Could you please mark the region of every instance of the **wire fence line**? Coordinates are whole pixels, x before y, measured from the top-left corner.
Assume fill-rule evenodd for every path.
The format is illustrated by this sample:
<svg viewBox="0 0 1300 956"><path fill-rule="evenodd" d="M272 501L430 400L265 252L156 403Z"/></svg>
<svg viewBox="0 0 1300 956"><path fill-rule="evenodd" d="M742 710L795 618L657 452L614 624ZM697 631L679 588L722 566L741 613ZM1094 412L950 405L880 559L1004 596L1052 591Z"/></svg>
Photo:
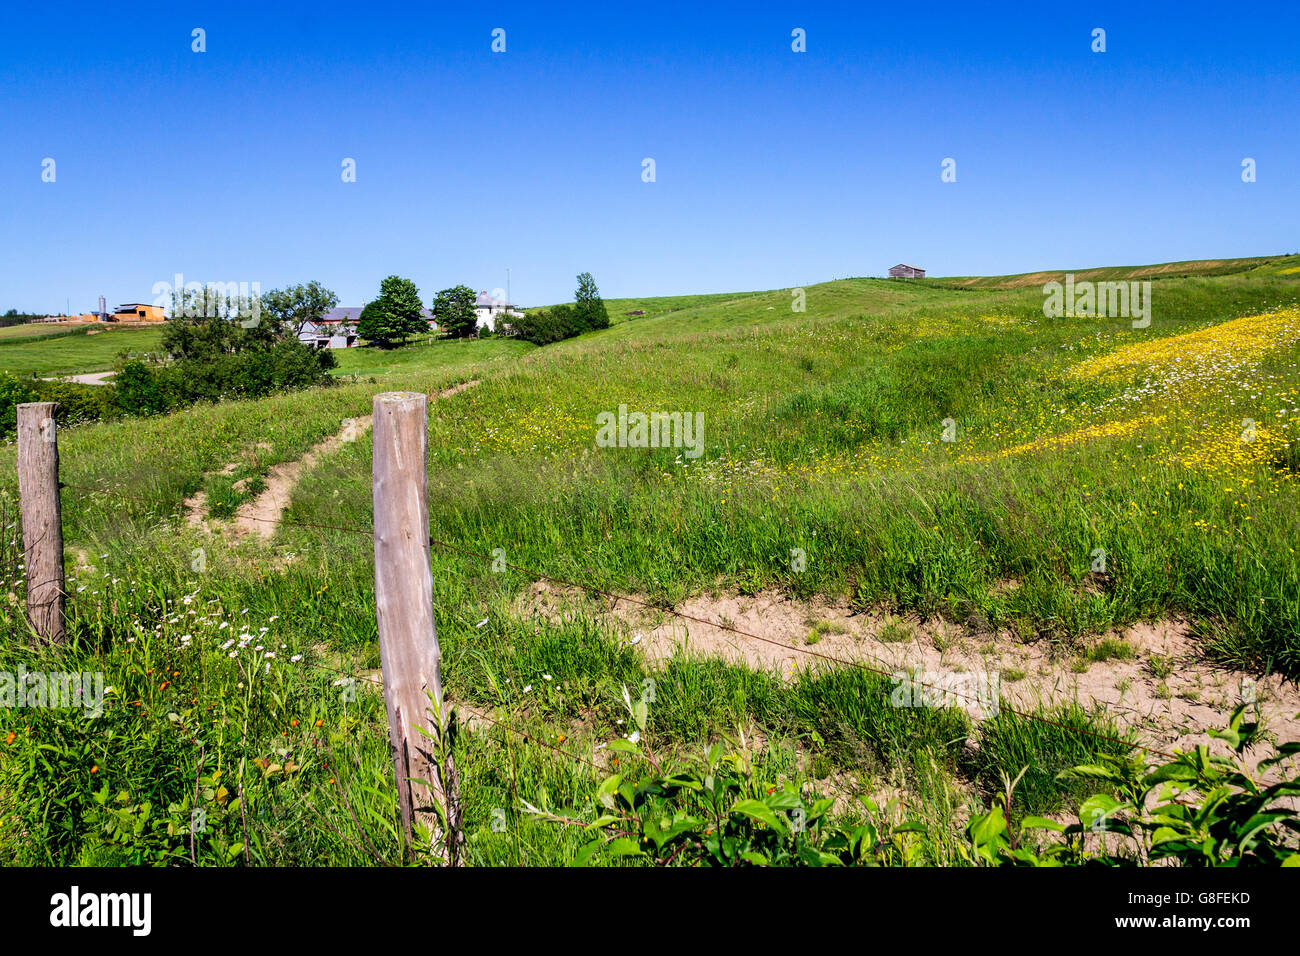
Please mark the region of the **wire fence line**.
<svg viewBox="0 0 1300 956"><path fill-rule="evenodd" d="M709 620L649 601L548 574L539 570L501 560L506 567L539 580L579 590L611 600L616 606L619 601L661 612L676 618L728 632L747 640L756 641L840 666L858 669L875 675L893 679L895 673L873 665L762 636L720 621ZM1173 761L1177 755L1161 749L1077 726L1070 726L1041 714L1005 705L999 701L997 706L1016 717L1130 749L1140 749ZM282 526L356 534L374 538L374 529L289 520L282 518L255 518L251 520L270 522ZM172 508L162 501L107 489L89 487L60 482L60 488L139 501L161 507ZM443 551L491 562L500 560L496 557L429 536L428 544ZM930 682L915 679L910 682L918 687L939 691L948 696L979 704L987 703L974 696ZM525 735L513 728L508 728L526 739ZM491 723L508 726L484 717ZM532 741L548 747L545 742Z"/></svg>

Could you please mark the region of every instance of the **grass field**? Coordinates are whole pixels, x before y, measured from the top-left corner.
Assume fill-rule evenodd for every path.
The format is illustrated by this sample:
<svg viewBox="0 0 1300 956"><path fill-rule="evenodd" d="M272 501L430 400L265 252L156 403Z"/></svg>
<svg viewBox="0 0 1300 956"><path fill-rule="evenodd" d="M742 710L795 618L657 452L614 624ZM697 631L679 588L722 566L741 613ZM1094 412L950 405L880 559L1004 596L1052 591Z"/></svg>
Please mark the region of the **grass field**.
<svg viewBox="0 0 1300 956"><path fill-rule="evenodd" d="M0 329L0 369L21 376L49 377L112 370L122 351L134 356L159 350L162 327L132 327L118 328L92 325L67 329L58 329L49 325L25 325Z"/></svg>
<svg viewBox="0 0 1300 956"><path fill-rule="evenodd" d="M345 442L298 479L282 525L268 541L186 521L186 498L242 495L368 410L375 391L477 385L430 404L430 534L461 549L671 609L692 602L739 608L776 595L806 616L807 644L849 648L1031 647L1065 675L1129 656L1128 627L1176 622L1205 669L1300 678L1300 453L1300 258L1271 257L1139 269L1154 278L1152 323L1140 330L1126 319L1044 318L1041 279L843 280L806 287L806 312L791 311L791 291L608 301L611 329L543 348L495 339L341 353L337 387L66 430L60 438L74 656L113 687L102 719L30 711L1 734L0 861L116 863L184 860L197 776L209 827L199 849L206 862L374 864L399 858L383 697L367 686L343 701L336 680L378 668L371 540L370 440ZM1061 814L1076 810L1084 792L1055 772L1124 747L1094 734L1168 747L1177 742L1101 708L1045 701L1039 724L1010 712L979 721L959 709L891 707L889 676L823 663L792 676L697 652L650 660L632 638L637 626L603 601L566 593L544 606L532 574L453 550L433 549L434 595L448 697L482 720L457 744L470 863L549 864L569 860L586 838L523 807L589 814L601 775L574 755L627 734L621 688L657 687L642 745L662 759L743 735L759 776L806 782L852 818L851 794L896 794L923 828L920 862L965 863L960 827L1026 766L1018 814ZM704 451L596 447L597 415L619 409L702 413ZM45 374L108 368L122 333L0 345L0 368ZM0 449L0 500L7 513L5 667L50 665L23 636L13 446ZM1003 676L1021 688L1057 678L1035 673ZM825 619L830 606L844 608L846 625Z"/></svg>

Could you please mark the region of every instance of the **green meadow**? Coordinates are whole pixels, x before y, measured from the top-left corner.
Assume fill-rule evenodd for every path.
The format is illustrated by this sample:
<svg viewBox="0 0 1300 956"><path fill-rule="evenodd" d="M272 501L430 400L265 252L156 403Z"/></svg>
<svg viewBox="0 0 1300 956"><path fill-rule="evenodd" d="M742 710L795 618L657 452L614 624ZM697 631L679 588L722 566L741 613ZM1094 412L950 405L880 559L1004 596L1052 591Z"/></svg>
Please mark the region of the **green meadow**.
<svg viewBox="0 0 1300 956"><path fill-rule="evenodd" d="M26 325L0 329L0 369L22 376L50 377L112 370L123 352L135 358L159 351L162 327L131 327L117 328L93 325L62 329L54 325Z"/></svg>
<svg viewBox="0 0 1300 956"><path fill-rule="evenodd" d="M52 710L0 711L0 862L378 865L401 860L376 637L369 435L341 444L298 477L282 521L270 537L228 535L222 522L287 464L368 412L375 392L473 386L429 403L429 512L433 547L434 597L446 692L468 722L456 741L469 864L564 864L589 838L530 809L589 820L613 751L596 749L628 734L622 689L656 688L640 747L662 762L729 740L765 781L796 781L829 798L845 820L865 812L850 795L896 793L917 825L916 862L970 863L961 828L1027 767L1013 816L1074 813L1089 792L1056 773L1146 741L1100 709L1043 705L1041 724L1010 712L978 721L959 709L891 707L889 677L822 661L791 678L690 652L651 662L603 600L578 600L570 617L550 615L528 599L535 572L674 609L691 599L778 593L800 602L828 601L1048 650L1064 672L1097 659L1096 642L1141 622L1182 621L1207 666L1300 678L1300 256L1112 271L1094 278L1152 278L1152 323L1137 330L1126 317L1044 317L1042 279L841 280L790 290L607 301L612 328L544 347L493 338L341 352L335 387L66 429L59 436L72 643L59 658L30 641L25 627L13 444L0 448L1 561L8 585L0 669L101 671L109 688L101 717ZM120 348L156 349L156 330L0 341L0 370L47 375L110 369ZM703 450L597 446L597 415L619 410L700 414ZM207 527L187 519L185 502L201 490L214 508ZM188 821L202 808L206 830L193 842Z"/></svg>

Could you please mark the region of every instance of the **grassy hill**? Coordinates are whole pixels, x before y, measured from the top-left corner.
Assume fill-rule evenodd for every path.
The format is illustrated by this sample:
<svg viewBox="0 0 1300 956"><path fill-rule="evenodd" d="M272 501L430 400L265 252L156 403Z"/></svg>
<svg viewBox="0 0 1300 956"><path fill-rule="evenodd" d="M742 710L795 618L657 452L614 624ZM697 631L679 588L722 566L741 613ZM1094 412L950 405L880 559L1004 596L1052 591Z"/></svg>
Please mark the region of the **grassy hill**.
<svg viewBox="0 0 1300 956"><path fill-rule="evenodd" d="M336 681L379 667L372 581L370 440L334 444L298 477L281 524L267 540L192 518L196 493L224 515L239 510L288 464L368 412L375 391L473 386L430 403L429 502L433 549L434 595L448 697L479 717L458 745L470 863L541 864L570 860L588 837L524 809L588 814L616 741L629 732L621 689L656 688L641 746L667 761L744 734L760 777L804 782L851 818L853 793L896 793L926 830L913 846L920 862L963 863L961 825L1024 768L1019 813L1070 814L1086 793L1056 772L1112 751L1119 733L1159 748L1204 735L1191 703L1217 713L1240 675L1300 677L1300 454L1300 277L1294 256L1095 270L1096 277L1153 276L1153 322L1138 330L1125 318L1045 318L1040 276L908 281L857 278L806 287L806 312L792 312L790 291L608 301L611 316L646 311L607 330L542 348L497 339L345 354L338 387L67 430L60 438L74 656L115 687L106 728L32 710L0 766L1 859L160 862L190 850L162 824L186 819L196 774L225 773L209 791L238 779L249 813L210 797L204 859L369 864L398 858L383 696L368 689L343 702ZM616 604L541 581L531 571L721 621L791 621L781 641L873 661L901 659L922 667L961 653L969 667L1001 668L1004 691L1049 724L1005 712L985 721L956 710L892 707L890 676L821 663L796 674L700 652L672 654L671 619L631 618ZM597 416L619 409L702 414L702 449L598 447ZM99 788L128 794L117 812L149 800L163 823L117 842L104 837ZM1067 703L1051 693L1125 664L1108 685L1121 704ZM6 610L5 666L39 666L13 603ZM1184 660L1137 642L1134 628L1172 628L1193 654ZM0 452L0 507L15 513L12 446ZM21 579L11 517L4 572ZM1125 707L1123 694L1146 688L1147 707ZM39 754L41 788L25 782ZM497 548L512 567L492 569Z"/></svg>
<svg viewBox="0 0 1300 956"><path fill-rule="evenodd" d="M1225 259L1180 261L1142 266L1128 266L1057 270L1001 276L956 277L936 278L927 281L955 288L984 289L1016 288L1026 286L1040 286L1051 281L1058 281L1065 272L1072 272L1078 281L1108 281L1183 278L1239 275L1247 272L1270 274L1294 274L1293 270L1300 270L1300 255L1292 255Z"/></svg>
<svg viewBox="0 0 1300 956"><path fill-rule="evenodd" d="M112 370L121 351L137 354L157 351L160 345L162 329L158 326L115 327L93 325L62 329L45 325L26 325L0 329L0 370L23 376L35 375L45 377Z"/></svg>

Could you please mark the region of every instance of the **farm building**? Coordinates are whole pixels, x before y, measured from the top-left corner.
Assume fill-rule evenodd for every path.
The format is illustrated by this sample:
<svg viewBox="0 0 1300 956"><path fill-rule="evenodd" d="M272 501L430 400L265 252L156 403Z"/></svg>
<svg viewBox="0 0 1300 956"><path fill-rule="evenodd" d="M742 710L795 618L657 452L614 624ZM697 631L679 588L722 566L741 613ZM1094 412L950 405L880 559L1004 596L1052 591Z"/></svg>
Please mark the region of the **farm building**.
<svg viewBox="0 0 1300 956"><path fill-rule="evenodd" d="M891 268L888 273L889 277L898 277L921 278L925 278L925 270L914 266L903 264L898 264Z"/></svg>
<svg viewBox="0 0 1300 956"><path fill-rule="evenodd" d="M305 324L299 334L299 340L316 348L350 348L356 346L358 342L358 338L355 332L355 326L346 326L339 323L309 323Z"/></svg>
<svg viewBox="0 0 1300 956"><path fill-rule="evenodd" d="M318 348L351 348L359 344L356 328L363 307L336 307L327 312L319 322L310 322L305 324L299 333L300 341ZM430 331L435 331L437 327L432 314L428 309L422 309L422 316L428 320Z"/></svg>
<svg viewBox="0 0 1300 956"><path fill-rule="evenodd" d="M497 316L503 314L515 316L520 316L524 313L517 311L517 307L501 298L491 296L485 291L481 291L476 298L474 306L478 326L485 327L490 331L495 331L494 324Z"/></svg>
<svg viewBox="0 0 1300 956"><path fill-rule="evenodd" d="M139 323L150 322L164 322L168 319L164 309L161 305L146 303L126 303L119 305L111 314L107 311L105 299L102 295L99 300L99 311L74 315L45 316L37 321L44 322L135 322Z"/></svg>
<svg viewBox="0 0 1300 956"><path fill-rule="evenodd" d="M117 307L111 317L111 321L164 322L167 317L162 306L143 303L125 303Z"/></svg>

